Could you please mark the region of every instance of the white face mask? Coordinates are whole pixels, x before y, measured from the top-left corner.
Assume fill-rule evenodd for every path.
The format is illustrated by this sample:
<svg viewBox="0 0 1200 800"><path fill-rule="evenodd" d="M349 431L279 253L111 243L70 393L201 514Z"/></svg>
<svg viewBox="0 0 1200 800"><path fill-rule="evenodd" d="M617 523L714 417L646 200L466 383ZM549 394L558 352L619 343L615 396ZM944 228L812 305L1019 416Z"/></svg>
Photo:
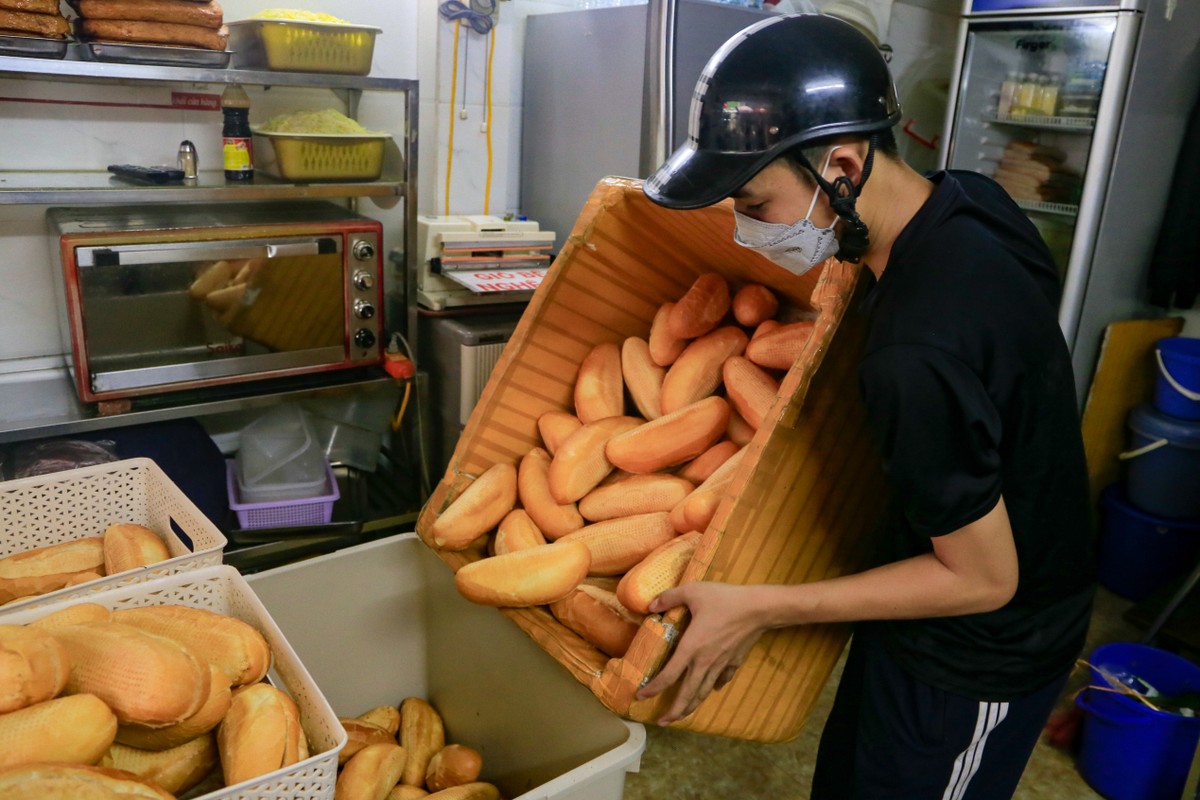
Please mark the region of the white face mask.
<svg viewBox="0 0 1200 800"><path fill-rule="evenodd" d="M827 228L817 228L810 218L820 191L819 186L814 193L806 216L793 224L763 222L735 211L736 227L734 241L738 244L760 253L774 263L797 275L802 275L837 253L839 244L836 238L834 228L836 221ZM839 147L834 147L829 152L820 172L823 178L833 153Z"/></svg>

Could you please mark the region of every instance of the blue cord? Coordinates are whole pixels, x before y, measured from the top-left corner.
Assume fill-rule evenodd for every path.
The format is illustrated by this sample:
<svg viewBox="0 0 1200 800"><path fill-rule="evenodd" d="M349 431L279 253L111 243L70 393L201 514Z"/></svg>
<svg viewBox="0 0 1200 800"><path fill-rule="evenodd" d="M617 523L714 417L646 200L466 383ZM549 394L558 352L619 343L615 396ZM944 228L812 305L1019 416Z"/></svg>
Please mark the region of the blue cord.
<svg viewBox="0 0 1200 800"><path fill-rule="evenodd" d="M472 0L476 6L486 10L482 12L473 10L470 6L460 0L445 0L439 7L440 14L448 20L464 21L476 32L480 34L488 34L494 25L491 13L495 11L497 4L497 0Z"/></svg>

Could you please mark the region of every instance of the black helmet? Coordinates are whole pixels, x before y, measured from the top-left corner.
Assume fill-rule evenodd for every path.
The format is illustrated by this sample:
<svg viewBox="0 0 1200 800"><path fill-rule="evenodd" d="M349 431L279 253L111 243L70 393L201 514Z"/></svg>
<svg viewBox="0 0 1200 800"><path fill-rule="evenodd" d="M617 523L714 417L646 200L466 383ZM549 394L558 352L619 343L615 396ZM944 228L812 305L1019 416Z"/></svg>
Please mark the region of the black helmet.
<svg viewBox="0 0 1200 800"><path fill-rule="evenodd" d="M690 209L710 205L732 194L766 165L791 148L820 138L847 133L872 133L892 127L900 118L899 102L885 59L872 42L848 23L822 14L801 14L768 18L734 35L710 58L697 83L690 110L688 140L645 182L644 191L652 201L671 208Z"/></svg>

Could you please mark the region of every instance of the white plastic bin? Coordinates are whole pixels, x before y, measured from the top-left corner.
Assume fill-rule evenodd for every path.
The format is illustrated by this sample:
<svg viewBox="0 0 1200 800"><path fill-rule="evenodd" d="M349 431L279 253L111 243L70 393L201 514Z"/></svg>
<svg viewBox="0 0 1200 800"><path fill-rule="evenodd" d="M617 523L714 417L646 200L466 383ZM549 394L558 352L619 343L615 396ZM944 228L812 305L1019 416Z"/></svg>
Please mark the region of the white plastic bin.
<svg viewBox="0 0 1200 800"><path fill-rule="evenodd" d="M250 583L339 716L351 716L413 696L425 697L443 714L448 741L475 747L483 756L483 779L495 783L511 800L622 800L625 774L638 770L645 745L644 726L619 719L496 609L474 605L458 595L451 571L411 532L247 577Z"/></svg>

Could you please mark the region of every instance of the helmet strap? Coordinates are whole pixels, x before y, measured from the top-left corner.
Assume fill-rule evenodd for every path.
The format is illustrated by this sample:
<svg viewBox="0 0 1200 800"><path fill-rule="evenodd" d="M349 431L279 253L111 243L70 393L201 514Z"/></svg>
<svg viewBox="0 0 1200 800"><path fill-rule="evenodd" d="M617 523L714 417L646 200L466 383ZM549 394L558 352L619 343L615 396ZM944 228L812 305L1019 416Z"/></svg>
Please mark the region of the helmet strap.
<svg viewBox="0 0 1200 800"><path fill-rule="evenodd" d="M856 264L869 245L869 230L856 211L855 202L871 173L877 140L877 134L872 134L868 139L868 149L864 164L860 183L856 186L849 177L842 175L830 182L817 172L801 154L801 160L829 199L830 206L845 224L842 234L838 238L839 242L838 259Z"/></svg>

